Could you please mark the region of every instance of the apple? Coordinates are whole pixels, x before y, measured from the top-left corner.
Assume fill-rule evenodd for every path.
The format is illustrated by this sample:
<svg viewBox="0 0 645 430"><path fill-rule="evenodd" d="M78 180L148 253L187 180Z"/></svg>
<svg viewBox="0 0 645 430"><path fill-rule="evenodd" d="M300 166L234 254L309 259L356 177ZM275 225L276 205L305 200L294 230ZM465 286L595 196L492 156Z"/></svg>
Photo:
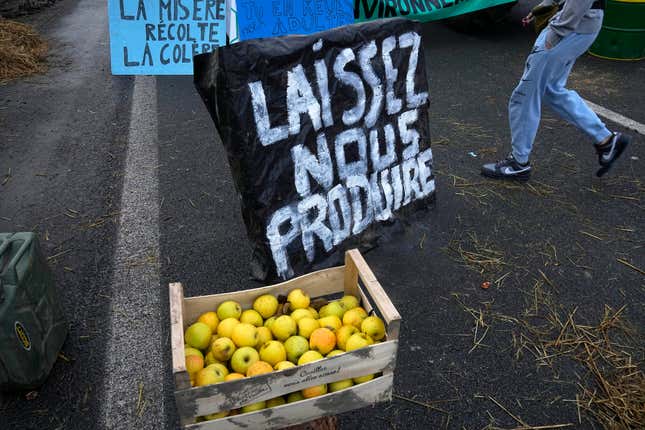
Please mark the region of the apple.
<svg viewBox="0 0 645 430"><path fill-rule="evenodd" d="M249 324L253 325L257 327L263 326L264 321L260 313L254 310L250 309L242 312L242 314L240 318L240 322Z"/></svg>
<svg viewBox="0 0 645 430"><path fill-rule="evenodd" d="M217 331L218 336L231 338L234 327L240 323L238 319L234 318L229 318L222 320L218 326Z"/></svg>
<svg viewBox="0 0 645 430"><path fill-rule="evenodd" d="M319 321L309 317L305 317L300 319L297 323L298 327L298 333L299 335L308 339L313 331L320 327Z"/></svg>
<svg viewBox="0 0 645 430"><path fill-rule="evenodd" d="M197 321L202 322L206 324L210 327L212 333L216 333L217 325L219 324L219 320L217 314L214 312L210 311L205 313L201 315L200 316Z"/></svg>
<svg viewBox="0 0 645 430"><path fill-rule="evenodd" d="M217 362L219 363L214 363L208 366L210 367L211 365L214 369L215 368L219 369L224 376L225 378L229 373L229 371L225 364L221 363Z"/></svg>
<svg viewBox="0 0 645 430"><path fill-rule="evenodd" d="M202 418L206 421L214 420L228 416L229 412L230 411L222 411L217 413L206 415Z"/></svg>
<svg viewBox="0 0 645 430"><path fill-rule="evenodd" d="M265 343L261 348L259 352L260 358L261 360L266 362L273 366L282 361L286 361L287 354L284 346L281 342L273 340Z"/></svg>
<svg viewBox="0 0 645 430"><path fill-rule="evenodd" d="M332 301L327 304L320 309L319 314L321 318L332 315L336 316L341 320L346 310L340 302L336 301Z"/></svg>
<svg viewBox="0 0 645 430"><path fill-rule="evenodd" d="M306 317L313 318L313 314L307 309L297 309L291 313L291 317L297 322L301 319Z"/></svg>
<svg viewBox="0 0 645 430"><path fill-rule="evenodd" d="M241 412L242 414L250 412L258 411L266 408L266 401L262 401L249 405L245 406L241 408Z"/></svg>
<svg viewBox="0 0 645 430"><path fill-rule="evenodd" d="M236 349L236 345L230 338L226 337L220 337L214 341L211 345L211 353L213 357L217 360L221 362L225 362L229 360L232 356Z"/></svg>
<svg viewBox="0 0 645 430"><path fill-rule="evenodd" d="M291 336L295 335L297 332L297 327L296 323L290 316L286 315L282 315L276 319L270 328L275 338L281 341L285 341Z"/></svg>
<svg viewBox="0 0 645 430"><path fill-rule="evenodd" d="M204 359L197 355L190 355L185 357L185 361L186 371L189 373L194 373L198 372L204 368Z"/></svg>
<svg viewBox="0 0 645 430"><path fill-rule="evenodd" d="M185 340L187 344L194 348L201 350L205 350L210 343L211 338L212 334L210 327L206 324L202 322L196 322L187 328L185 335Z"/></svg>
<svg viewBox="0 0 645 430"><path fill-rule="evenodd" d="M247 346L237 349L234 353L230 360L230 364L233 370L237 373L246 374L248 367L259 360L259 354L254 348Z"/></svg>
<svg viewBox="0 0 645 430"><path fill-rule="evenodd" d="M276 318L277 317L273 316L265 320L265 321L263 325L264 327L271 328L271 325L275 322Z"/></svg>
<svg viewBox="0 0 645 430"><path fill-rule="evenodd" d="M335 332L337 330L341 328L343 324L339 317L338 317L334 315L328 315L328 316L320 318L318 321L320 325L320 327L325 327Z"/></svg>
<svg viewBox="0 0 645 430"><path fill-rule="evenodd" d="M249 377L273 372L273 368L271 364L263 361L257 361L250 365L247 370L246 376Z"/></svg>
<svg viewBox="0 0 645 430"><path fill-rule="evenodd" d="M334 392L342 390L350 387L354 385L354 383L352 379L345 379L347 380L343 380L335 382L329 384L329 392Z"/></svg>
<svg viewBox="0 0 645 430"><path fill-rule="evenodd" d="M259 313L262 317L262 318L266 319L273 316L276 312L279 304L277 298L269 294L265 294L255 299L253 305L253 309Z"/></svg>
<svg viewBox="0 0 645 430"><path fill-rule="evenodd" d="M371 380L374 378L374 374L369 374L371 375L360 376L362 377L353 378L353 382L356 384L360 384Z"/></svg>
<svg viewBox="0 0 645 430"><path fill-rule="evenodd" d="M324 385L320 385L303 389L301 392L304 398L307 399L323 395L327 393L328 389L326 384L322 384Z"/></svg>
<svg viewBox="0 0 645 430"><path fill-rule="evenodd" d="M206 355L204 359L205 366L206 365L208 365L213 364L219 362L217 359L215 359L212 353L212 351L209 351Z"/></svg>
<svg viewBox="0 0 645 430"><path fill-rule="evenodd" d="M263 346L266 342L273 340L273 337L270 329L266 327L262 326L257 328L258 336L258 342L255 348Z"/></svg>
<svg viewBox="0 0 645 430"><path fill-rule="evenodd" d="M192 355L197 355L203 358L205 358L204 357L203 353L199 350L195 348L188 346L189 347L185 347L185 356Z"/></svg>
<svg viewBox="0 0 645 430"><path fill-rule="evenodd" d="M345 295L338 301L342 304L346 311L349 310L353 309L359 306L360 306L360 302L358 298L354 296L350 295Z"/></svg>
<svg viewBox="0 0 645 430"><path fill-rule="evenodd" d="M204 368L197 373L195 379L196 386L203 386L223 382L225 377L221 370L211 365Z"/></svg>
<svg viewBox="0 0 645 430"><path fill-rule="evenodd" d="M365 347L373 344L372 338L368 335L364 333L355 333L349 337L349 338L346 342L345 349L347 352Z"/></svg>
<svg viewBox="0 0 645 430"><path fill-rule="evenodd" d="M294 392L289 394L287 397L287 403L291 403L296 402L302 400L304 400L304 397L300 391L296 392Z"/></svg>
<svg viewBox="0 0 645 430"><path fill-rule="evenodd" d="M241 315L242 311L240 304L234 301L229 300L222 303L218 306L217 311L217 315L220 321L228 318L232 318L239 319Z"/></svg>
<svg viewBox="0 0 645 430"><path fill-rule="evenodd" d="M364 319L368 317L367 313L364 309L360 307L355 308L347 311L344 315L342 321L344 325L353 325L359 329L361 328L361 324Z"/></svg>
<svg viewBox="0 0 645 430"><path fill-rule="evenodd" d="M278 371L283 370L294 367L296 367L296 365L290 361L281 361L274 366L274 370Z"/></svg>
<svg viewBox="0 0 645 430"><path fill-rule="evenodd" d="M238 323L233 329L232 336L231 338L237 347L241 347L248 346L255 347L258 342L258 334L257 329L254 325L246 323Z"/></svg>
<svg viewBox="0 0 645 430"><path fill-rule="evenodd" d="M310 297L304 293L302 289L294 289L287 295L287 300L290 304L291 309L305 309L309 307L310 301Z"/></svg>
<svg viewBox="0 0 645 430"><path fill-rule="evenodd" d="M361 331L366 334L370 336L373 340L382 340L385 336L385 326L383 322L379 317L375 316L369 316L362 321L361 327Z"/></svg>
<svg viewBox="0 0 645 430"><path fill-rule="evenodd" d="M340 349L345 350L347 341L353 334L360 332L359 329L352 325L344 325L336 331L337 343Z"/></svg>
<svg viewBox="0 0 645 430"><path fill-rule="evenodd" d="M320 360L324 358L318 351L310 351L312 350L305 352L298 360L298 365L301 365Z"/></svg>
<svg viewBox="0 0 645 430"><path fill-rule="evenodd" d="M311 306L307 308L311 313L313 318L316 319L320 318L319 317L319 314L317 310Z"/></svg>
<svg viewBox="0 0 645 430"><path fill-rule="evenodd" d="M326 358L330 358L341 354L345 353L345 351L336 349L337 350L333 350L326 355Z"/></svg>
<svg viewBox="0 0 645 430"><path fill-rule="evenodd" d="M303 354L309 350L309 343L307 339L301 336L290 336L284 343L285 348L287 353L287 359L293 363L297 363L299 359Z"/></svg>
<svg viewBox="0 0 645 430"><path fill-rule="evenodd" d="M318 351L323 355L328 353L332 351L336 344L336 337L332 331L327 328L322 327L317 329L312 332L309 341L309 345L311 350Z"/></svg>
<svg viewBox="0 0 645 430"><path fill-rule="evenodd" d="M226 382L238 379L242 379L245 378L245 375L238 373L230 373L224 377Z"/></svg>
<svg viewBox="0 0 645 430"><path fill-rule="evenodd" d="M267 408L271 408L279 406L284 405L286 402L284 398L280 396L269 400L267 400L266 405Z"/></svg>

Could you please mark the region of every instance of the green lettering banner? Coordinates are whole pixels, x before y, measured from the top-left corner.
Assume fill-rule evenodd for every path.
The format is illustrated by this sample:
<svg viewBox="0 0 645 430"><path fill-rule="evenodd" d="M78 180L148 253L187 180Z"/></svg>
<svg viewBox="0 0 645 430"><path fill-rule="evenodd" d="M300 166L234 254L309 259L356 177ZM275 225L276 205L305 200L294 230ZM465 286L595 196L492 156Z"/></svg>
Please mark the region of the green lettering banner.
<svg viewBox="0 0 645 430"><path fill-rule="evenodd" d="M354 0L354 17L356 21L364 21L383 18L400 17L422 21L433 21L464 14L491 7L515 1L516 0Z"/></svg>

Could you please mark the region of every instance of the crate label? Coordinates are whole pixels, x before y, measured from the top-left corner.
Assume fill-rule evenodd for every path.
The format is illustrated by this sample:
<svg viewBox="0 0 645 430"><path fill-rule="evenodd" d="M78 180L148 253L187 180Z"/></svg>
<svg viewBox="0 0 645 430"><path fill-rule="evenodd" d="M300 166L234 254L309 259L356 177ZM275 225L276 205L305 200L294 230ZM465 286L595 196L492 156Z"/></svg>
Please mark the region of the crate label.
<svg viewBox="0 0 645 430"><path fill-rule="evenodd" d="M258 397L267 393L271 392L272 390L268 383L263 384L251 384L236 392L235 393L235 398L240 400L242 402L252 402Z"/></svg>
<svg viewBox="0 0 645 430"><path fill-rule="evenodd" d="M15 321L14 327L17 339L18 339L21 345L25 350L30 351L31 349L31 343L30 338L26 330L23 325L19 321Z"/></svg>
<svg viewBox="0 0 645 430"><path fill-rule="evenodd" d="M303 369L298 375L301 379L293 380L284 384L285 388L299 384L313 382L319 379L327 377L336 374L340 373L341 365L334 368L330 368L329 366L324 366L322 365L310 370Z"/></svg>

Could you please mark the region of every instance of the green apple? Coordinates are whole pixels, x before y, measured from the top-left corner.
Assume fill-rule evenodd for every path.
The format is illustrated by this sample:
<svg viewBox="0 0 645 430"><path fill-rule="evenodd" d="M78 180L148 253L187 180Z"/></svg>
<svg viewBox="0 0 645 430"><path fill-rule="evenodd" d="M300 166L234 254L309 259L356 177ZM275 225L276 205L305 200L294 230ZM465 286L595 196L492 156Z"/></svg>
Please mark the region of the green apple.
<svg viewBox="0 0 645 430"><path fill-rule="evenodd" d="M233 370L237 373L245 375L249 366L256 362L260 360L259 354L254 348L247 346L237 349L234 353L230 360L230 364Z"/></svg>
<svg viewBox="0 0 645 430"><path fill-rule="evenodd" d="M185 348L185 355L186 357L190 355L197 355L203 358L205 358L203 354L200 350L199 350L189 346Z"/></svg>
<svg viewBox="0 0 645 430"><path fill-rule="evenodd" d="M350 310L360 306L360 302L358 298L354 296L350 295L344 295L339 301L343 306L346 310Z"/></svg>
<svg viewBox="0 0 645 430"><path fill-rule="evenodd" d="M385 336L385 326L383 322L379 317L375 316L369 316L362 321L361 326L361 331L366 334L370 336L373 340L382 340Z"/></svg>
<svg viewBox="0 0 645 430"><path fill-rule="evenodd" d="M345 353L345 351L336 349L330 352L326 355L326 358L330 358L341 354Z"/></svg>
<svg viewBox="0 0 645 430"><path fill-rule="evenodd" d="M231 338L237 347L249 346L254 347L258 344L258 334L257 329L254 325L246 323L240 323L234 327Z"/></svg>
<svg viewBox="0 0 645 430"><path fill-rule="evenodd" d="M329 388L329 392L334 392L342 390L350 387L354 385L354 383L352 379L347 379L328 384Z"/></svg>
<svg viewBox="0 0 645 430"><path fill-rule="evenodd" d="M256 326L254 327L259 327L263 326L264 321L260 313L254 310L250 309L242 312L242 314L240 318L240 322L250 324Z"/></svg>
<svg viewBox="0 0 645 430"><path fill-rule="evenodd" d="M288 360L293 363L297 363L299 358L306 352L309 350L309 343L307 339L301 336L291 336L284 342L284 346L286 351Z"/></svg>
<svg viewBox="0 0 645 430"><path fill-rule="evenodd" d="M275 322L276 318L277 317L273 316L265 320L263 326L269 328L271 328L271 325Z"/></svg>
<svg viewBox="0 0 645 430"><path fill-rule="evenodd" d="M220 362L224 362L228 361L236 350L236 345L230 338L226 337L220 337L214 341L211 345L211 353L213 357Z"/></svg>
<svg viewBox="0 0 645 430"><path fill-rule="evenodd" d="M302 289L294 289L287 295L287 300L290 304L291 309L305 309L309 307L310 301L310 297L304 293Z"/></svg>
<svg viewBox="0 0 645 430"><path fill-rule="evenodd" d="M256 299L253 304L253 309L256 311L265 319L272 317L276 312L279 304L277 298L270 294L266 294L261 296Z"/></svg>
<svg viewBox="0 0 645 430"><path fill-rule="evenodd" d="M268 400L267 399L266 406L267 408L271 408L283 405L286 403L285 399L281 396L276 398L275 398Z"/></svg>
<svg viewBox="0 0 645 430"><path fill-rule="evenodd" d="M321 360L324 358L318 351L313 351L312 350L305 352L299 359L297 365L301 365L316 361Z"/></svg>
<svg viewBox="0 0 645 430"><path fill-rule="evenodd" d="M204 350L209 346L212 334L210 327L206 324L201 322L197 322L188 327L185 333L185 342L195 349Z"/></svg>
<svg viewBox="0 0 645 430"><path fill-rule="evenodd" d="M203 386L223 382L225 378L225 376L220 369L211 365L204 368L197 373L195 378L196 386Z"/></svg>
<svg viewBox="0 0 645 430"><path fill-rule="evenodd" d="M287 354L284 345L278 341L273 340L264 344L261 348L259 352L261 360L267 362L273 367L278 363L286 360Z"/></svg>
<svg viewBox="0 0 645 430"><path fill-rule="evenodd" d="M341 321L346 310L340 302L336 301L330 302L319 310L319 314L320 318L321 318L333 315L337 316Z"/></svg>
<svg viewBox="0 0 645 430"><path fill-rule="evenodd" d="M254 403L250 405L245 406L241 408L241 414L245 413L257 411L261 410L266 408L266 401L262 401L260 402Z"/></svg>
<svg viewBox="0 0 645 430"><path fill-rule="evenodd" d="M227 318L234 318L239 319L241 315L242 311L240 304L234 301L229 300L222 303L218 306L217 311L217 315L220 321L221 321Z"/></svg>
<svg viewBox="0 0 645 430"><path fill-rule="evenodd" d="M287 397L287 403L291 403L299 401L304 400L304 397L300 391L296 392L294 392L289 394Z"/></svg>
<svg viewBox="0 0 645 430"><path fill-rule="evenodd" d="M347 352L362 348L373 344L372 338L368 335L364 333L356 333L351 335L346 342L345 349Z"/></svg>
<svg viewBox="0 0 645 430"><path fill-rule="evenodd" d="M285 341L291 336L295 335L297 332L297 326L295 321L290 316L286 315L282 315L276 319L273 323L270 328L274 337L281 341Z"/></svg>
<svg viewBox="0 0 645 430"><path fill-rule="evenodd" d="M228 376L229 372L228 368L223 364L221 363L213 363L206 367L212 367L217 369L221 372L220 373L224 375L224 377Z"/></svg>

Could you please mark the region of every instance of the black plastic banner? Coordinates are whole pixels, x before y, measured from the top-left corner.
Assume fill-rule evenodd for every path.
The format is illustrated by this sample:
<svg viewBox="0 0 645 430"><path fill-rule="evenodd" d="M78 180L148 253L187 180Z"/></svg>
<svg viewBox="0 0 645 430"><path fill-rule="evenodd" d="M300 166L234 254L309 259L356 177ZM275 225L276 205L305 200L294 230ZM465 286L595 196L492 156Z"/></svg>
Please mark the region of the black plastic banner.
<svg viewBox="0 0 645 430"><path fill-rule="evenodd" d="M427 204L435 194L428 117L428 92L420 24L410 20L394 19L351 25L310 35L251 40L219 48L215 52L195 57L195 83L214 121L227 152L235 184L241 196L243 218L254 249L253 275L261 279L284 279L337 263L347 248L367 243L371 245L387 232L388 225Z"/></svg>

